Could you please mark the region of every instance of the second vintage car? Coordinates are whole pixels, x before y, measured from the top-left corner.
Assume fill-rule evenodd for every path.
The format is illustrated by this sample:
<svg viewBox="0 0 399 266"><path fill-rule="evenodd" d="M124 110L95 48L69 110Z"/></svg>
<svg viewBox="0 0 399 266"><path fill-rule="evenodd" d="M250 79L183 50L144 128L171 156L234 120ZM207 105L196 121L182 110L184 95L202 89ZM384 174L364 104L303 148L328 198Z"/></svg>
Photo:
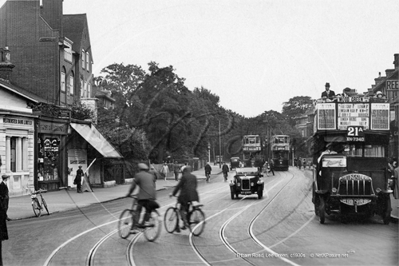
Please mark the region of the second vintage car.
<svg viewBox="0 0 399 266"><path fill-rule="evenodd" d="M237 168L234 177L230 184L231 199L238 198L238 195L246 195L257 194L259 200L263 197L264 183L262 179L263 175L259 172L257 168L253 167L245 167L243 168Z"/></svg>

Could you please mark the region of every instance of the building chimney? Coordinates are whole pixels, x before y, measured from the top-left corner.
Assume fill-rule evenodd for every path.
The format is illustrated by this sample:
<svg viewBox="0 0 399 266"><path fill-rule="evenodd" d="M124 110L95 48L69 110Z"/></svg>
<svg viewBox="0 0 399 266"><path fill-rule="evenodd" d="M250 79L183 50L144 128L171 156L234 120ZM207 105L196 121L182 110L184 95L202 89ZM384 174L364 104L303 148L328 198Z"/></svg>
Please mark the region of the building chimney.
<svg viewBox="0 0 399 266"><path fill-rule="evenodd" d="M63 0L42 0L41 13L42 16L51 27L52 29L61 31L61 37L62 35L62 29L63 7Z"/></svg>
<svg viewBox="0 0 399 266"><path fill-rule="evenodd" d="M5 81L10 81L10 78L12 70L12 69L16 66L12 64L10 60L10 51L7 46L5 48L1 48L0 51L1 52L0 57L0 79L7 80Z"/></svg>
<svg viewBox="0 0 399 266"><path fill-rule="evenodd" d="M399 54L394 54L394 62L393 63L395 67L395 69L398 69L399 67Z"/></svg>
<svg viewBox="0 0 399 266"><path fill-rule="evenodd" d="M389 76L396 70L392 69L387 69L385 70L386 74L386 77L389 78Z"/></svg>

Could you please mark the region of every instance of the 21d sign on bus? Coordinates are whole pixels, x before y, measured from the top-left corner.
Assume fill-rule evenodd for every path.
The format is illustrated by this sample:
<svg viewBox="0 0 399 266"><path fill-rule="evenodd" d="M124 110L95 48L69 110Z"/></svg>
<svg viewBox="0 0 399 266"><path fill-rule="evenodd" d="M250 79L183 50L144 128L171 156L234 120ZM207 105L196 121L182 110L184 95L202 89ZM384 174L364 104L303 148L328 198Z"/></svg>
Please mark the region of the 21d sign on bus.
<svg viewBox="0 0 399 266"><path fill-rule="evenodd" d="M381 215L384 224L389 224L391 209L390 195L391 191L388 184L389 172L387 171L390 130L390 107L388 103L379 99L357 97L359 98L344 98L345 102L337 100L337 102L316 102L316 110L313 140L314 163L317 165L313 175L313 193L312 200L315 208L315 212L319 217L320 223L324 223L326 214L336 213L343 216L360 215L372 216L376 214Z"/></svg>

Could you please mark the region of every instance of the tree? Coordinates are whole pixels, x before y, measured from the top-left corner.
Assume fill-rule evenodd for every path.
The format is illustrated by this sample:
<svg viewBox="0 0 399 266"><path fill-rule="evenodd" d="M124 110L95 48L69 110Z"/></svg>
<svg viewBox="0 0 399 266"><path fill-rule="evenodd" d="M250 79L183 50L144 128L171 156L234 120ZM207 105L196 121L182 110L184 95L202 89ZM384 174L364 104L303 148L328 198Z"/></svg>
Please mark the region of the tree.
<svg viewBox="0 0 399 266"><path fill-rule="evenodd" d="M294 97L289 99L289 101L283 103L283 110L282 114L287 117L288 117L289 123L293 126L295 125L295 121L293 118L304 114L309 109L313 107L313 100L308 96L296 96Z"/></svg>

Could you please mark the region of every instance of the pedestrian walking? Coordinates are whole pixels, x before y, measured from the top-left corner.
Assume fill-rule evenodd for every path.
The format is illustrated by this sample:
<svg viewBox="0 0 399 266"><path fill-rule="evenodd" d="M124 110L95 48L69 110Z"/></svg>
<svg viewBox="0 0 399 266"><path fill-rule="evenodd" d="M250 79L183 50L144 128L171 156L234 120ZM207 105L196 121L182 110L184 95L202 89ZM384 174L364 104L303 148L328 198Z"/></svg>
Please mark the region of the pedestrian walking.
<svg viewBox="0 0 399 266"><path fill-rule="evenodd" d="M224 176L224 180L226 183L227 179L229 170L229 168L225 162L224 162L222 167L222 171Z"/></svg>
<svg viewBox="0 0 399 266"><path fill-rule="evenodd" d="M162 167L161 172L161 173L164 178L165 182L167 180L167 176L169 172L169 169L167 164L166 161Z"/></svg>
<svg viewBox="0 0 399 266"><path fill-rule="evenodd" d="M206 182L209 182L210 176L212 169L209 162L208 162L205 167L205 170Z"/></svg>
<svg viewBox="0 0 399 266"><path fill-rule="evenodd" d="M77 185L77 193L82 193L82 188L81 190L82 182L82 177L84 173L82 169L82 166L79 166L79 168L76 172L76 176L74 182L75 185Z"/></svg>
<svg viewBox="0 0 399 266"><path fill-rule="evenodd" d="M180 169L180 167L177 161L176 160L173 166L174 173L175 179L175 181L179 181L178 180Z"/></svg>
<svg viewBox="0 0 399 266"><path fill-rule="evenodd" d="M270 160L270 171L272 172L273 176L275 175L274 170L274 161L272 160Z"/></svg>
<svg viewBox="0 0 399 266"><path fill-rule="evenodd" d="M302 163L301 157L299 157L297 161L298 165L298 168L301 169Z"/></svg>

